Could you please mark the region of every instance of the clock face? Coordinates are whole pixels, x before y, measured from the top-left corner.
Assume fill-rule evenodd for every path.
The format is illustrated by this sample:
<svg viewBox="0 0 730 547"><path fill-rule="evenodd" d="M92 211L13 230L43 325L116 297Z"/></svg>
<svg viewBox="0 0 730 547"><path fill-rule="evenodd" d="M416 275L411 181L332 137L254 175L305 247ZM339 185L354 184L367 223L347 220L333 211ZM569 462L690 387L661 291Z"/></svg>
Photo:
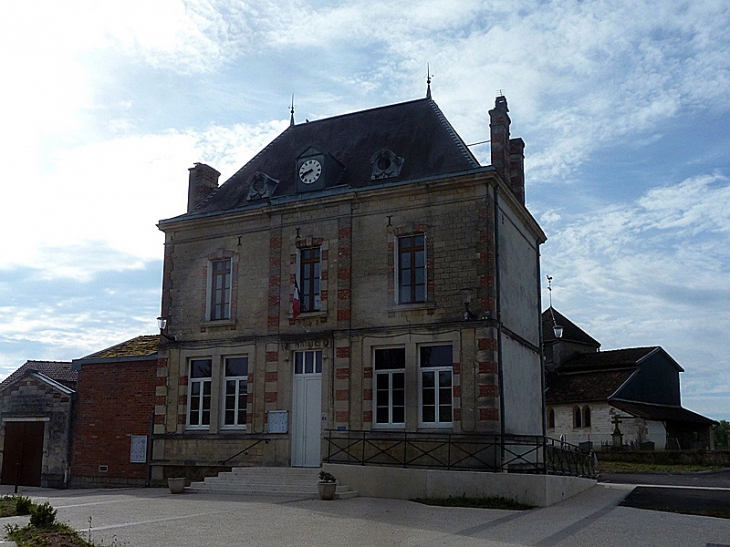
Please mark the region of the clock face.
<svg viewBox="0 0 730 547"><path fill-rule="evenodd" d="M320 177L322 173L322 165L317 159L308 159L301 164L299 171L299 179L305 184L311 184L317 181Z"/></svg>

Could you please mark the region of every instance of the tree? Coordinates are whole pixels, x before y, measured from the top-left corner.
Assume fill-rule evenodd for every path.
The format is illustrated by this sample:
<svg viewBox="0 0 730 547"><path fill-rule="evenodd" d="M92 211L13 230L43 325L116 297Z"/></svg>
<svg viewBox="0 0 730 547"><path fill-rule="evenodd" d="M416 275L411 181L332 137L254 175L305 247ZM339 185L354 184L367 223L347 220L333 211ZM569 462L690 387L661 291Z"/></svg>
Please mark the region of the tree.
<svg viewBox="0 0 730 547"><path fill-rule="evenodd" d="M730 423L726 420L720 420L719 424L713 426L713 434L716 448L723 447L727 448L729 444L730 430Z"/></svg>

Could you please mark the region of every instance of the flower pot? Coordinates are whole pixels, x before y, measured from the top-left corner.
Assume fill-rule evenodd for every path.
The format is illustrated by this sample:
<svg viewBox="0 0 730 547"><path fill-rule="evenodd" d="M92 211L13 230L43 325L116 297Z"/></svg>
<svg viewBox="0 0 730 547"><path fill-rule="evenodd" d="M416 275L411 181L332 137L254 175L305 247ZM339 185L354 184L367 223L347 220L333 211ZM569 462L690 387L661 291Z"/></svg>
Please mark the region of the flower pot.
<svg viewBox="0 0 730 547"><path fill-rule="evenodd" d="M172 494L178 494L183 492L185 487L185 483L186 479L183 477L179 477L175 478L168 478L168 486Z"/></svg>
<svg viewBox="0 0 730 547"><path fill-rule="evenodd" d="M320 499L325 500L334 500L337 486L337 482L318 482L318 490Z"/></svg>

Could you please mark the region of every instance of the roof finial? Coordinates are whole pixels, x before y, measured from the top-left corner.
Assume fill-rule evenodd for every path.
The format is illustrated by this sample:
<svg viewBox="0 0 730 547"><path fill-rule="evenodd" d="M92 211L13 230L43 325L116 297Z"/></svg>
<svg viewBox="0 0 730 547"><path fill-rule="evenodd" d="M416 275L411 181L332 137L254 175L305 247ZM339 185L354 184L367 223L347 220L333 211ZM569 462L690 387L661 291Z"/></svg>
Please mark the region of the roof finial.
<svg viewBox="0 0 730 547"><path fill-rule="evenodd" d="M291 104L290 111L291 115L290 120L290 127L291 127L295 125L294 116L294 94L292 94Z"/></svg>
<svg viewBox="0 0 730 547"><path fill-rule="evenodd" d="M431 84L430 63L427 63L427 92L426 96L427 100L432 98L430 84Z"/></svg>

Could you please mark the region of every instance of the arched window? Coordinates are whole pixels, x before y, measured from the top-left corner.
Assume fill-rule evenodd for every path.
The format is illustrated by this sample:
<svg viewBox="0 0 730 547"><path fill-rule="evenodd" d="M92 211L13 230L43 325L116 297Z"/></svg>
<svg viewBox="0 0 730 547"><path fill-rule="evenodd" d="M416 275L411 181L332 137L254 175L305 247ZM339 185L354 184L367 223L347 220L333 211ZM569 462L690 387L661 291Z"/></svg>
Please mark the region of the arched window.
<svg viewBox="0 0 730 547"><path fill-rule="evenodd" d="M591 427L591 412L590 407L586 405L583 410L583 427L587 428Z"/></svg>
<svg viewBox="0 0 730 547"><path fill-rule="evenodd" d="M573 427L574 429L581 428L582 426L581 411L580 409L577 405L573 410Z"/></svg>
<svg viewBox="0 0 730 547"><path fill-rule="evenodd" d="M548 422L547 427L551 429L555 429L555 413L554 409L550 408L549 410L548 408Z"/></svg>

